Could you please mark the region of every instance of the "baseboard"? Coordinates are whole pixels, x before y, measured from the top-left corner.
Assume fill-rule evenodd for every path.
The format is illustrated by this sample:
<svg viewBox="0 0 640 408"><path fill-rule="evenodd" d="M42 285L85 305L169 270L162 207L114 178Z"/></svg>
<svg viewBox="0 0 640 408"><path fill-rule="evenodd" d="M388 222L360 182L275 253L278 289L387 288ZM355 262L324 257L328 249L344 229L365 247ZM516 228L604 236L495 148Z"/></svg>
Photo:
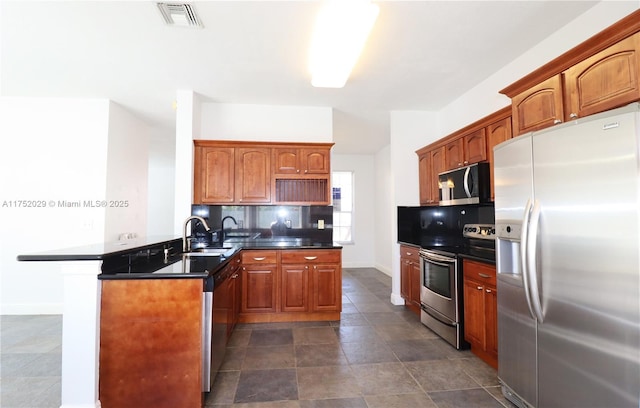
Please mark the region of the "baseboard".
<svg viewBox="0 0 640 408"><path fill-rule="evenodd" d="M390 297L390 300L393 305L404 305L405 303L404 299L398 294L394 293L392 293Z"/></svg>
<svg viewBox="0 0 640 408"><path fill-rule="evenodd" d="M61 315L63 312L63 303L29 303L25 304L15 303L13 304L0 304L0 315Z"/></svg>

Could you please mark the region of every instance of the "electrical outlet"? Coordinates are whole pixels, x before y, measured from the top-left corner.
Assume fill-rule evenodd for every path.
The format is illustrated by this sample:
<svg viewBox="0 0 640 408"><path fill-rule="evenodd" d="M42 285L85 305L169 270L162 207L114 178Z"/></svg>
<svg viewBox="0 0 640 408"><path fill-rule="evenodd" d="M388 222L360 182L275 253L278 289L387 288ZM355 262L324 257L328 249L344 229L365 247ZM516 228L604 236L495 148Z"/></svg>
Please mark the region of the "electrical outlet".
<svg viewBox="0 0 640 408"><path fill-rule="evenodd" d="M318 222L318 228L319 230L323 230L325 228L324 221L325 220L319 219Z"/></svg>

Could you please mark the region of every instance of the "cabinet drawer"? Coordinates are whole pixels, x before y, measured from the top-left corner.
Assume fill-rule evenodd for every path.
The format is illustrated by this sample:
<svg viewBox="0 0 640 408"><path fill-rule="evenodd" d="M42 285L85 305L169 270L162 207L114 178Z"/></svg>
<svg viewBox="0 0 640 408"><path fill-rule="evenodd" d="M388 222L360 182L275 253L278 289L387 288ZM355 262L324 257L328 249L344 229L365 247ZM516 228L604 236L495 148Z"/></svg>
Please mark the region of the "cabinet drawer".
<svg viewBox="0 0 640 408"><path fill-rule="evenodd" d="M463 262L463 271L464 277L470 279L481 282L488 285L496 286L496 270L495 265L493 265L464 259Z"/></svg>
<svg viewBox="0 0 640 408"><path fill-rule="evenodd" d="M243 251L241 255L242 257L242 264L273 264L277 263L277 258L275 250L250 250L248 251Z"/></svg>
<svg viewBox="0 0 640 408"><path fill-rule="evenodd" d="M415 262L419 262L419 248L414 247L406 245L401 245L400 248L400 258Z"/></svg>
<svg viewBox="0 0 640 408"><path fill-rule="evenodd" d="M341 252L338 250L283 250L281 253L281 263L304 263L308 262L317 263L341 263Z"/></svg>

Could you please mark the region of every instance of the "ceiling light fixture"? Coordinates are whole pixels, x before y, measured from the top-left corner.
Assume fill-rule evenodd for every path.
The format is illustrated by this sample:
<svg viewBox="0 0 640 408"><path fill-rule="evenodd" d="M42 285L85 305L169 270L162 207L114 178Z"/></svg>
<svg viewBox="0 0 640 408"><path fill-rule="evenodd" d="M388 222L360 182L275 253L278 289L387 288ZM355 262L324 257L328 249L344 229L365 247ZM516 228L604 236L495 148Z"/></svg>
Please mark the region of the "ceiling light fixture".
<svg viewBox="0 0 640 408"><path fill-rule="evenodd" d="M203 25L196 13L193 5L185 3L161 3L156 3L159 10L167 25L176 26L200 28L203 28Z"/></svg>
<svg viewBox="0 0 640 408"><path fill-rule="evenodd" d="M368 0L329 0L324 4L317 18L309 56L309 64L312 77L312 86L317 87L340 88L344 86L362 50L379 12L379 7Z"/></svg>

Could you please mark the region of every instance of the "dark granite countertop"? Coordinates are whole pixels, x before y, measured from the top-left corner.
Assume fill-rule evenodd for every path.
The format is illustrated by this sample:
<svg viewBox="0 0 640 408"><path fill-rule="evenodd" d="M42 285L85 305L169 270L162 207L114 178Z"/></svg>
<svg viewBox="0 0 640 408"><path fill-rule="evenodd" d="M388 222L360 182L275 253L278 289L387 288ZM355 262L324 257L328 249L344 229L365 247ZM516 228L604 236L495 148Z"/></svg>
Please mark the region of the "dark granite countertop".
<svg viewBox="0 0 640 408"><path fill-rule="evenodd" d="M102 271L98 279L146 279L169 278L207 278L223 268L232 257L243 249L338 249L343 247L332 243L319 243L306 238L283 237L265 238L232 238L225 241L223 246L230 248L221 256L186 256L181 253L183 239L172 237L151 237L145 238L76 247L17 256L18 261L68 261L103 260Z"/></svg>
<svg viewBox="0 0 640 408"><path fill-rule="evenodd" d="M89 245L39 252L31 254L22 254L17 256L17 261L69 261L92 260L102 260L109 256L128 253L132 251L139 251L154 247L160 244L164 244L175 247L178 252L182 246L182 239L171 236L153 236L113 242L90 244Z"/></svg>

